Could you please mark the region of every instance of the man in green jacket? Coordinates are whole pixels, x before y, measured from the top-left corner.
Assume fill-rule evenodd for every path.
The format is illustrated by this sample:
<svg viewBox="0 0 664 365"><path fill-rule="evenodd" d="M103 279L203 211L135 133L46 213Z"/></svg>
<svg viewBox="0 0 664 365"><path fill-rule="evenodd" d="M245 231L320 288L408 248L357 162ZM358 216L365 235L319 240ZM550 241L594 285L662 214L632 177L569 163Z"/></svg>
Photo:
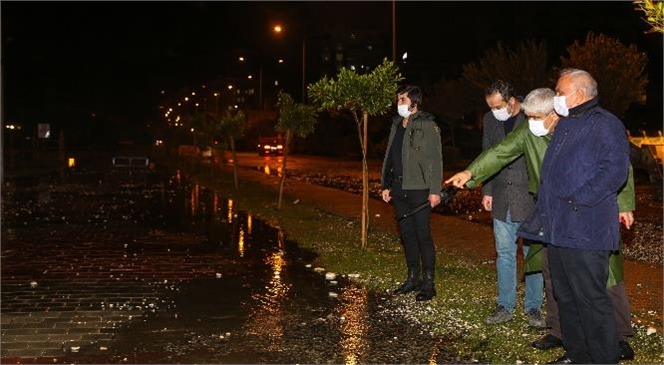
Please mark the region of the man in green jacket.
<svg viewBox="0 0 664 365"><path fill-rule="evenodd" d="M436 295L435 284L435 245L431 234L430 223L431 209L441 202L440 194L442 175L442 148L440 131L432 115L421 110L423 93L419 87L412 85L404 85L397 90L397 105L399 116L394 117L390 132L381 175L381 196L386 203L393 202L406 261L408 273L406 281L393 292L397 294L405 294L419 290L415 297L416 301L429 301ZM399 219L425 202L429 202L427 208L419 211L406 219ZM420 280L420 269L423 275Z"/></svg>
<svg viewBox="0 0 664 365"><path fill-rule="evenodd" d="M490 177L506 165L521 155L525 156L529 177L529 191L536 197L540 182L541 165L558 118L553 107L554 90L546 88L532 90L525 98L522 107L529 119L529 123L525 123L506 136L501 143L482 153L463 171L446 180L445 184L452 184L459 188L473 188ZM632 329L629 302L623 280L623 259L621 250L617 250L610 257L609 277L607 283L608 293L613 303L617 334L620 340L621 360L630 360L634 358L634 353L626 338L634 334ZM548 349L562 346L557 304L551 290L551 283L545 244L538 247L532 245L523 268L525 273L542 270L544 276L547 301L547 325L551 327L549 333L532 343L533 347L540 349ZM628 179L618 196L619 218L628 230L634 221L632 212L635 208L635 197L632 167L630 166Z"/></svg>

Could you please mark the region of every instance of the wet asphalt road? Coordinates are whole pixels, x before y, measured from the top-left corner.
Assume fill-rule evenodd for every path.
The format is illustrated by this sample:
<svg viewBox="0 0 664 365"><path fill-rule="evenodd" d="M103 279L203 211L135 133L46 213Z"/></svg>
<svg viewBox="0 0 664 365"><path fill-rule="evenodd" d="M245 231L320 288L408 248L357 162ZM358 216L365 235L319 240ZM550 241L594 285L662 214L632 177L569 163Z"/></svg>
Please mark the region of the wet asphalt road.
<svg viewBox="0 0 664 365"><path fill-rule="evenodd" d="M315 254L298 250L296 243L285 240L282 232L234 208L233 202L220 199L218 192L190 183L182 173L125 172L117 171L103 172L78 171L62 181L56 179L10 181L2 189L2 363L438 363L467 362L450 356L455 342L431 336L426 329L405 319L402 313L405 299L369 292L341 277L326 281L324 270L308 266Z"/></svg>

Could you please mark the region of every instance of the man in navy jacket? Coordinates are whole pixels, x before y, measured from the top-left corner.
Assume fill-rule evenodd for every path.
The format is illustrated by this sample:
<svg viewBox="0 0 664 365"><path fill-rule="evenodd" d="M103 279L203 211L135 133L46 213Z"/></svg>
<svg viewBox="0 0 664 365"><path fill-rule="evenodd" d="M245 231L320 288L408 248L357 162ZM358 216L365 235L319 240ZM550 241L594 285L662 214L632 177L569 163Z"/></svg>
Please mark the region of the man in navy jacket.
<svg viewBox="0 0 664 365"><path fill-rule="evenodd" d="M568 69L562 71L557 83L554 108L561 117L543 161L537 208L541 226L539 233L549 245L549 261L554 295L558 303L561 327L566 354L553 363L617 363L619 355L618 340L615 335L615 323L611 301L607 293L608 261L610 252L618 249L620 236L616 195L628 176L629 148L623 123L615 116L598 105L596 80L584 70Z"/></svg>

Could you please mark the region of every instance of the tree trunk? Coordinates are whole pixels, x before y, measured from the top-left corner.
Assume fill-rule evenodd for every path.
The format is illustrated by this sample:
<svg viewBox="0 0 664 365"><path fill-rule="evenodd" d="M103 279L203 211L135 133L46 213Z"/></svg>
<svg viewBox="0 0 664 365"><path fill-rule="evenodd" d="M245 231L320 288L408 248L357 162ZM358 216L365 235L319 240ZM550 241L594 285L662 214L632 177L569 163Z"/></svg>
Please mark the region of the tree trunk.
<svg viewBox="0 0 664 365"><path fill-rule="evenodd" d="M367 240L369 221L368 192L369 188L368 179L367 150L368 119L368 113L364 110L362 121L363 125L362 154L362 162L363 166L362 173L362 209L361 220L362 224L361 233L361 247L366 250L367 246Z"/></svg>
<svg viewBox="0 0 664 365"><path fill-rule="evenodd" d="M230 143L233 161L234 182L236 191L238 188L238 173L237 171L238 167L237 157L235 147L234 139L230 137Z"/></svg>
<svg viewBox="0 0 664 365"><path fill-rule="evenodd" d="M289 150L289 146L292 138L292 130L287 128L286 135L286 139L285 143L282 164L282 173L280 181L278 202L277 209L280 210L281 208L282 199L284 187L285 186L286 174L287 158Z"/></svg>

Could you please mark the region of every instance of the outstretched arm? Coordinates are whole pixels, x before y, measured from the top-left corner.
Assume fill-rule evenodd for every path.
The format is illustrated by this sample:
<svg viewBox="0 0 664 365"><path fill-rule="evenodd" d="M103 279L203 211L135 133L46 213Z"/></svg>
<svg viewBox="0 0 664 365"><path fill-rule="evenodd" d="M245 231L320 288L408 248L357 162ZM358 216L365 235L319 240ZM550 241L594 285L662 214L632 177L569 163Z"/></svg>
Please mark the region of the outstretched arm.
<svg viewBox="0 0 664 365"><path fill-rule="evenodd" d="M499 143L481 153L465 170L454 175L444 182L447 184L452 184L457 187L462 189L464 184L469 188L473 188L487 179L499 171L513 161L525 153L525 142L530 132L527 123L523 123L511 132Z"/></svg>

